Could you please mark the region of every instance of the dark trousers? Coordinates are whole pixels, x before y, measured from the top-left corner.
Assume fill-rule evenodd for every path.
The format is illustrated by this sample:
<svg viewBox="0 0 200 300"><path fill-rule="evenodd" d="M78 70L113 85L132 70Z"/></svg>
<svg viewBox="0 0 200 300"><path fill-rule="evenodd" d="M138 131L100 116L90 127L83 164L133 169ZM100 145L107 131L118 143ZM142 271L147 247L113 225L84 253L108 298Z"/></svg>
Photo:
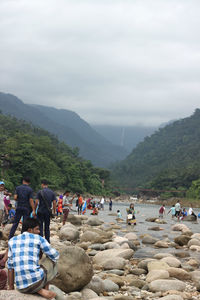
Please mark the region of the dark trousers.
<svg viewBox="0 0 200 300"><path fill-rule="evenodd" d="M9 238L9 239L13 237L20 221L21 217L23 217L23 221L28 217L30 216L30 210L27 208L17 208L16 211L13 223L13 225L10 231Z"/></svg>
<svg viewBox="0 0 200 300"><path fill-rule="evenodd" d="M45 213L38 213L37 216L38 220L39 218L40 224L40 234L43 238L43 229L45 232L45 236L46 240L50 243L50 228L49 230L50 222L50 215L47 213L43 214Z"/></svg>

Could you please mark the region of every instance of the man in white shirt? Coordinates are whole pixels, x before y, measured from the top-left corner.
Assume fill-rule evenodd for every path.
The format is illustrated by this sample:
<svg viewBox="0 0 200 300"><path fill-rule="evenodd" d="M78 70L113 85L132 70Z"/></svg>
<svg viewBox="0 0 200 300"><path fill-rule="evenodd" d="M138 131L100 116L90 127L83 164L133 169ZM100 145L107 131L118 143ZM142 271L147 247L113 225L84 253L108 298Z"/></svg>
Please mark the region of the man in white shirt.
<svg viewBox="0 0 200 300"><path fill-rule="evenodd" d="M179 201L179 199L175 205L175 216L178 217L178 220L180 216L181 206Z"/></svg>
<svg viewBox="0 0 200 300"><path fill-rule="evenodd" d="M104 195L101 199L100 204L101 209L104 210L104 206L105 198Z"/></svg>

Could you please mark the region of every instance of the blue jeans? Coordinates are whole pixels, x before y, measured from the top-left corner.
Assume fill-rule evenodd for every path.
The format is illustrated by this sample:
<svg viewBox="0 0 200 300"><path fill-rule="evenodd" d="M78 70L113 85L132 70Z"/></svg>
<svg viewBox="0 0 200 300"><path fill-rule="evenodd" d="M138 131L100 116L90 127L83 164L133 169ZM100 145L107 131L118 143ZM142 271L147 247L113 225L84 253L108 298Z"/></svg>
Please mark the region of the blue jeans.
<svg viewBox="0 0 200 300"><path fill-rule="evenodd" d="M43 223L44 225L45 237L48 242L50 243L50 228L49 230L50 222L50 215L47 213L42 213L38 212L37 215L38 220L39 218L40 224L40 234L43 238Z"/></svg>
<svg viewBox="0 0 200 300"><path fill-rule="evenodd" d="M10 231L9 238L10 240L14 235L16 230L21 219L21 217L23 217L23 221L28 217L30 216L30 209L29 209L25 207L23 208L24 207L20 207L16 209L15 217L14 218L13 225Z"/></svg>

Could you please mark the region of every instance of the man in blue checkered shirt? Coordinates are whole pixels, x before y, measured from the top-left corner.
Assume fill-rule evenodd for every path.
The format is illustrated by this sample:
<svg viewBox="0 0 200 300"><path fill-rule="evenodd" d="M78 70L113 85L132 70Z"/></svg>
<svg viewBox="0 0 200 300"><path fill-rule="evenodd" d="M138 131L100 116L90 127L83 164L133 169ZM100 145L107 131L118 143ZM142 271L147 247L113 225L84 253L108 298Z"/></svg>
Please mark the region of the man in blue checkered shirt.
<svg viewBox="0 0 200 300"><path fill-rule="evenodd" d="M56 263L59 257L59 253L47 242L47 240L40 236L39 233L40 232L39 227L40 224L38 220L33 218L28 218L24 220L22 231L23 233L10 239L8 243L9 248L8 255L8 273L9 289L14 289L14 274L15 276L16 287L20 292L29 293L37 293L44 297L48 299L55 298L56 294L48 289L48 282L54 278L57 272L56 267ZM45 266L39 265L40 251L46 255L50 259L50 263L46 264L49 266L46 270Z"/></svg>

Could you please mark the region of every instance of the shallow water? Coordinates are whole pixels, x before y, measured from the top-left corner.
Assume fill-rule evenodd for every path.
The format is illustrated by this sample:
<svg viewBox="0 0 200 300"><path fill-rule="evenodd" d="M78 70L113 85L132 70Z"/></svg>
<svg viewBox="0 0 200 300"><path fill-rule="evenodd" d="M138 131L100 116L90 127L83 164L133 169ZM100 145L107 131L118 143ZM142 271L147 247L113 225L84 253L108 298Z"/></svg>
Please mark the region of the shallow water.
<svg viewBox="0 0 200 300"><path fill-rule="evenodd" d="M171 207L166 207L166 214L163 219L168 223L166 224L159 224L151 222L146 222L145 219L151 217L158 217L158 212L161 205L149 204L135 204L135 208L136 214L137 225L127 226L126 223L126 215L127 217L126 209L131 204L119 203L113 203L112 212L109 211L109 207L107 203L106 204L104 210L99 212L99 218L107 222L116 222L116 217L107 215L111 213L116 213L119 209L125 222L118 224L123 228L116 233L122 236L125 234L122 230L134 231L140 239L141 235L148 234L161 240L167 238L171 241L173 241L175 237L181 234L180 232L171 231L171 226L177 223L177 219L172 219L170 213L168 216L167 213ZM174 248L155 248L151 246L141 244L142 246L135 252L134 257L151 257L155 254L161 252L169 252L173 254L175 252L182 251L185 249L178 250ZM200 223L179 221L184 223L193 233L200 233ZM147 229L153 226L158 226L164 229L160 231L154 231ZM190 251L190 256L200 259L200 253L196 252ZM91 211L87 209L86 215L90 215ZM196 209L194 211L197 215L200 210Z"/></svg>

